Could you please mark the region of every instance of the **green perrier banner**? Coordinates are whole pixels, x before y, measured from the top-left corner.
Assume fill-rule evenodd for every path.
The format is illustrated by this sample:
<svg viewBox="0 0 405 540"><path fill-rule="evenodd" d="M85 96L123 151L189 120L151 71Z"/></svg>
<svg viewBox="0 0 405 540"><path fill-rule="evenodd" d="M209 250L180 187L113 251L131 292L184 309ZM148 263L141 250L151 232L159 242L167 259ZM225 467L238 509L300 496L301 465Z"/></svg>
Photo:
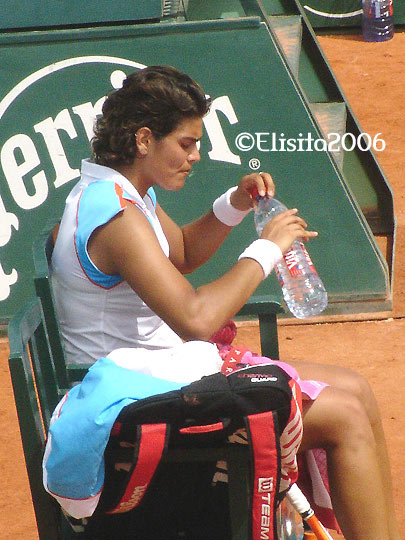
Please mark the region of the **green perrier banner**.
<svg viewBox="0 0 405 540"><path fill-rule="evenodd" d="M387 282L385 271L361 216L356 212L346 189L336 175L336 169L325 152L288 152L261 148L267 140L303 137L317 139L320 134L265 26L256 18L236 21L214 21L210 23L152 24L117 27L0 34L0 266L0 319L6 320L34 293L33 278L32 243L52 215L60 216L67 195L79 177L81 160L89 156L94 118L100 111L106 94L119 86L126 75L147 65L168 64L188 73L202 84L213 103L210 113L204 120L204 133L200 147L201 159L180 193L159 193L159 199L170 215L180 222L191 220L209 209L214 199L252 170L269 170L276 180L279 197L290 206L297 206L310 223L310 227L323 232L310 248L311 256L324 281L331 299L351 297L354 293L361 298L385 298ZM191 277L197 285L226 271L246 245L256 237L251 216L232 233L222 248L206 266ZM281 293L273 277L261 284L258 294ZM240 143L247 138L251 143L248 148Z"/></svg>

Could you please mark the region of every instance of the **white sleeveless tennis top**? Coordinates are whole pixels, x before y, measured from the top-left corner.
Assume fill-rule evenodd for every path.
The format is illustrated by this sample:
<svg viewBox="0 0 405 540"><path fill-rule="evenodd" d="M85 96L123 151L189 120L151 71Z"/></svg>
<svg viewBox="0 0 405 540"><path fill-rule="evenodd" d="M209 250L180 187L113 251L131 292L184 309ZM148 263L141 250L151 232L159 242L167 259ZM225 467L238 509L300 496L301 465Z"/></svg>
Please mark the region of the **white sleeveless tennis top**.
<svg viewBox="0 0 405 540"><path fill-rule="evenodd" d="M169 246L155 212L156 199L153 189L148 190L144 200L127 179L115 170L83 160L81 179L68 196L52 258L51 273L57 311L68 362L79 363L93 362L117 348L130 347L142 347L148 349L170 348L181 343L180 337L159 317L151 310L119 275L106 275L93 264L87 252L87 243L93 231L110 220L129 204L135 204L145 215L152 225L164 253L169 256Z"/></svg>

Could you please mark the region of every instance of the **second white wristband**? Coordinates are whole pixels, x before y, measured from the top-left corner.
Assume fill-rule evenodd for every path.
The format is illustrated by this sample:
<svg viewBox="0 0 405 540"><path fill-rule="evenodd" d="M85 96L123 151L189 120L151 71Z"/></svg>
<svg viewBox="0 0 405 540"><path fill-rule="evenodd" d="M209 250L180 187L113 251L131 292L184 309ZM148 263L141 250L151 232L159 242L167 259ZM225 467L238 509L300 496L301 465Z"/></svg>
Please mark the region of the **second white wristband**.
<svg viewBox="0 0 405 540"><path fill-rule="evenodd" d="M239 224L243 219L252 209L244 210L239 210L233 207L231 203L230 198L232 193L237 190L237 187L232 187L214 201L213 206L213 212L217 219L223 223L228 226L234 226Z"/></svg>
<svg viewBox="0 0 405 540"><path fill-rule="evenodd" d="M270 274L276 264L281 261L283 255L278 245L271 241L266 239L257 239L245 249L238 259L239 260L243 258L250 258L258 262L261 266L263 270L265 279Z"/></svg>

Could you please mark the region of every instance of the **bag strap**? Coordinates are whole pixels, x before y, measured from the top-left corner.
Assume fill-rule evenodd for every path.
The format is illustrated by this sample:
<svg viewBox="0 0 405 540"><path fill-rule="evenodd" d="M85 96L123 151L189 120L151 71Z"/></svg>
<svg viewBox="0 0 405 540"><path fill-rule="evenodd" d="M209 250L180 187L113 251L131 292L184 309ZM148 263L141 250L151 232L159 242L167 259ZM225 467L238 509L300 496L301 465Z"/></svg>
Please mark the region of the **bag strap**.
<svg viewBox="0 0 405 540"><path fill-rule="evenodd" d="M111 510L107 511L107 514L112 514L123 513L133 509L140 503L149 485L153 478L157 468L167 447L167 443L169 434L169 424L144 424L139 426L140 432L137 443L137 456L123 494L117 506Z"/></svg>
<svg viewBox="0 0 405 540"><path fill-rule="evenodd" d="M274 540L277 536L276 519L277 497L280 482L281 466L281 457L277 414L274 410L262 413L247 416L245 419L250 447L251 458L252 482L250 493L250 527L252 540Z"/></svg>
<svg viewBox="0 0 405 540"><path fill-rule="evenodd" d="M127 512L139 505L153 478L165 452L166 452L169 438L170 428L169 424L143 424L138 426L137 441L134 446L133 461L133 466L125 482L125 487L118 503L114 508L105 512L108 514L115 514ZM185 435L191 434L195 435L213 432L223 430L226 426L226 421L212 424L180 428L179 433ZM112 435L119 435L121 424L117 421L112 428Z"/></svg>

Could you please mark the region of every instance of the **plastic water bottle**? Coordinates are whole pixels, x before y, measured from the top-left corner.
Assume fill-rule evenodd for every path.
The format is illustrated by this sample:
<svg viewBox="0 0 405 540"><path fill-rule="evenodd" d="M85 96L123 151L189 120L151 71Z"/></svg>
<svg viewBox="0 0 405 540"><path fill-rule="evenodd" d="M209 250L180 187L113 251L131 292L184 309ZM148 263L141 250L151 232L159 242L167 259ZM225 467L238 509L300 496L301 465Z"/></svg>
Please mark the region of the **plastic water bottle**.
<svg viewBox="0 0 405 540"><path fill-rule="evenodd" d="M362 0L363 11L362 22L362 30L365 41L374 42L380 42L390 40L394 35L393 12L393 0Z"/></svg>
<svg viewBox="0 0 405 540"><path fill-rule="evenodd" d="M304 536L304 529L302 521L299 517L298 523L296 520L296 514L292 506L286 498L284 498L278 507L276 516L277 522L277 531L279 540L302 540Z"/></svg>
<svg viewBox="0 0 405 540"><path fill-rule="evenodd" d="M323 311L327 306L327 293L323 284L318 274L302 241L296 240L288 251L284 254L281 262L276 265L275 271L281 286L284 298L288 308L295 317L300 318L304 318L317 315ZM255 224L257 232L260 238L263 229L267 222L273 218L274 216L287 209L283 204L275 199L264 197L258 198L258 202L255 212Z"/></svg>

